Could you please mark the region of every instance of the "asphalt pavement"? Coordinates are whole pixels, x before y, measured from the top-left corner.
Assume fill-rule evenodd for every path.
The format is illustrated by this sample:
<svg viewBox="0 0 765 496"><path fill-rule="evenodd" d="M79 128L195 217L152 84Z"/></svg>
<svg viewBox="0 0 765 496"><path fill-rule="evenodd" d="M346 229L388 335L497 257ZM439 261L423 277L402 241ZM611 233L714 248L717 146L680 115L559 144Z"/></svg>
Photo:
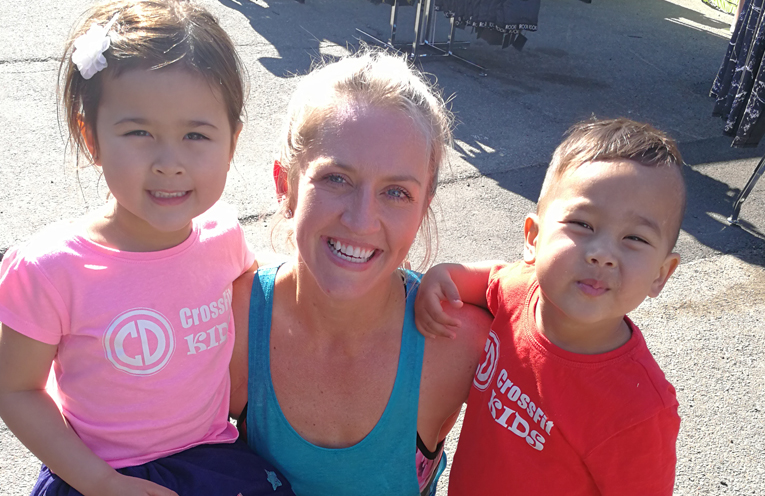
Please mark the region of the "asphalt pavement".
<svg viewBox="0 0 765 496"><path fill-rule="evenodd" d="M765 151L765 146L736 150L722 133L723 121L711 115L713 101L707 95L727 47L731 17L696 0L595 0L590 5L576 0L542 0L538 31L530 34L523 50L488 45L468 31L457 30L457 39L471 43L458 54L486 67L487 77L454 59L432 56L421 59L422 66L450 97L458 122L455 147L438 193L439 261L513 260L521 255L523 216L533 209L547 162L568 126L587 117L628 117L653 124L676 138L687 163L688 207L677 249L684 261L658 298L647 301L630 316L641 327L660 366L677 389L681 419L675 494L689 496L715 494L765 495L765 293L765 179L756 187L741 211L742 228L726 224L735 198ZM0 254L52 221L80 215L104 202L106 188L92 168L76 169L66 152L64 131L56 119L56 75L63 42L75 21L92 2L88 0L30 0L4 3L0 8L0 145ZM198 0L216 15L234 40L248 69L250 86L247 119L223 199L237 206L249 240L258 250L271 251L269 231L276 205L270 172L283 115L293 88L317 57L337 57L358 46L359 29L387 39L390 7L356 0ZM40 465L0 422L0 496L29 494ZM398 40L412 40L414 8L400 9ZM446 38L447 19L437 13L436 42ZM453 453L458 435L455 428L446 450ZM445 480L438 495L447 494Z"/></svg>

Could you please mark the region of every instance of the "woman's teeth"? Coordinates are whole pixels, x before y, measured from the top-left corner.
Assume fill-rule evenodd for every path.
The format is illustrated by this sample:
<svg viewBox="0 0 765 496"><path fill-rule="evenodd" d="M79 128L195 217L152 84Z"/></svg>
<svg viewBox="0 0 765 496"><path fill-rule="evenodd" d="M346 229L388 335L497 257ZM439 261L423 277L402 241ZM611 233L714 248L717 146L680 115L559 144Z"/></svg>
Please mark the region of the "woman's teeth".
<svg viewBox="0 0 765 496"><path fill-rule="evenodd" d="M360 263L366 262L371 258L375 251L374 249L363 249L359 247L355 247L348 245L344 245L337 240L329 239L328 243L334 254L343 259L351 262Z"/></svg>

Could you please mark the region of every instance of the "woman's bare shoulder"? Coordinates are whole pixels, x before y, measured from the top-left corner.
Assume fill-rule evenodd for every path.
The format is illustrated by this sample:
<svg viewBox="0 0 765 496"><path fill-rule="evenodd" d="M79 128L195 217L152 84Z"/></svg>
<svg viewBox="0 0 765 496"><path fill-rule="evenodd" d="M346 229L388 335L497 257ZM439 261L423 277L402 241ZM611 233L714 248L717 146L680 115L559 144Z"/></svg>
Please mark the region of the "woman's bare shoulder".
<svg viewBox="0 0 765 496"><path fill-rule="evenodd" d="M467 399L475 372L481 358L492 320L492 316L484 309L470 305L465 305L459 309L450 308L446 312L461 321L461 326L457 330L455 339L439 338L426 338L420 394L420 415L417 426L425 429L424 421L436 428L435 432L441 432L442 423L457 412Z"/></svg>
<svg viewBox="0 0 765 496"><path fill-rule="evenodd" d="M471 369L471 377L480 359L492 321L492 316L487 310L473 305L466 304L460 309L449 308L445 309L449 315L460 320L461 324L457 330L455 339L439 338L427 338L426 343L424 362L430 366L452 369L457 367L443 367L443 364L462 365Z"/></svg>

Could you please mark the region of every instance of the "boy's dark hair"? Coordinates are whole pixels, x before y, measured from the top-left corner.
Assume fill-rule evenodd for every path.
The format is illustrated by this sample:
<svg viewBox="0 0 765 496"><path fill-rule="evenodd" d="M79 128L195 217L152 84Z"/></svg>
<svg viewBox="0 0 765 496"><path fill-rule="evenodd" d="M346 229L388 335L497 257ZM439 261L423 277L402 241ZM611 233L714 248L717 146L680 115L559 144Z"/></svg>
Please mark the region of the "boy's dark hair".
<svg viewBox="0 0 765 496"><path fill-rule="evenodd" d="M554 185L567 171L574 170L586 163L597 161L622 160L629 160L651 167L675 167L680 177L681 188L677 191L680 207L678 215L676 240L685 211L686 201L685 185L682 176L682 157L675 141L667 135L649 124L637 122L626 118L593 119L577 123L566 132L566 138L555 150L544 180L537 206L537 213L541 214L545 208Z"/></svg>
<svg viewBox="0 0 765 496"><path fill-rule="evenodd" d="M104 78L116 77L125 71L135 69L153 70L168 66L181 67L205 78L212 88L219 91L227 111L232 130L241 122L245 96L244 69L230 38L210 13L191 2L176 0L113 0L93 7L74 29L67 42L59 70L59 94L62 118L67 123L71 143L78 157L81 152L91 161L82 132L91 132L97 147L96 116ZM105 26L116 13L115 23L109 32L110 46L103 54L108 64L107 68L99 72L89 79L84 79L72 61L75 40L95 25Z"/></svg>

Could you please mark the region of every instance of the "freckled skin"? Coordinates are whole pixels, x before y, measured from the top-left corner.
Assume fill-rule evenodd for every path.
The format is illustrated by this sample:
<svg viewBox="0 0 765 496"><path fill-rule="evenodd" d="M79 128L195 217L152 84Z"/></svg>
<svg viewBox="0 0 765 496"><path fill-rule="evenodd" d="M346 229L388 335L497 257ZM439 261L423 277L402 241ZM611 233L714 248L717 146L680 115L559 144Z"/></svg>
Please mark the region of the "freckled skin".
<svg viewBox="0 0 765 496"><path fill-rule="evenodd" d="M323 292L335 298L357 298L375 288L385 287L389 282L390 276L405 258L416 235L430 200L427 193L429 181L427 142L408 116L400 111L370 107L356 107L335 116L332 125L328 125L320 137L320 145L309 154L298 182L294 203L296 242L301 262L300 267L309 271ZM329 240L338 240L345 245L375 250L374 256L366 264L355 264L341 260L328 246Z"/></svg>

